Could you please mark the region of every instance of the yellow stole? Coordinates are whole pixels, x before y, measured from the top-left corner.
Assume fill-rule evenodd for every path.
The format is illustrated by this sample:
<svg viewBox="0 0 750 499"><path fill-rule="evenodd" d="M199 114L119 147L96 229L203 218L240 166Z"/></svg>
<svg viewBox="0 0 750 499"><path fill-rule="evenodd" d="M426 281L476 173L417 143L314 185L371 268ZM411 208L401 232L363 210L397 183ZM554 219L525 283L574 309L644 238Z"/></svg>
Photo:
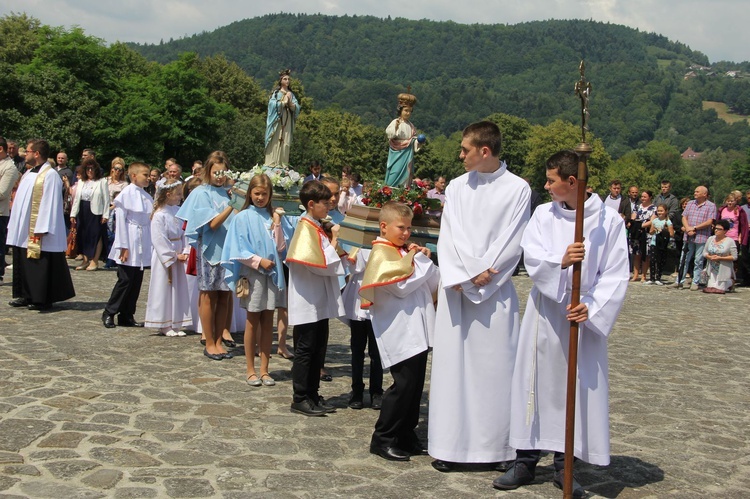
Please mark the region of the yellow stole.
<svg viewBox="0 0 750 499"><path fill-rule="evenodd" d="M41 238L35 236L35 227L43 194L43 186L45 177L52 169L48 163L45 163L40 170L36 177L32 192L32 199L29 226L29 237L27 245L27 258L32 259L39 259L41 256Z"/></svg>
<svg viewBox="0 0 750 499"><path fill-rule="evenodd" d="M375 288L392 284L408 279L414 273L414 257L416 253L415 248L402 256L398 247L389 242L376 240L373 245L365 270L362 283L359 292L361 299L361 308L368 308L373 304Z"/></svg>
<svg viewBox="0 0 750 499"><path fill-rule="evenodd" d="M311 220L307 218L301 217L299 221L289 246L286 261L314 267L325 268L327 264L324 253L323 246L323 241L327 236L321 227Z"/></svg>

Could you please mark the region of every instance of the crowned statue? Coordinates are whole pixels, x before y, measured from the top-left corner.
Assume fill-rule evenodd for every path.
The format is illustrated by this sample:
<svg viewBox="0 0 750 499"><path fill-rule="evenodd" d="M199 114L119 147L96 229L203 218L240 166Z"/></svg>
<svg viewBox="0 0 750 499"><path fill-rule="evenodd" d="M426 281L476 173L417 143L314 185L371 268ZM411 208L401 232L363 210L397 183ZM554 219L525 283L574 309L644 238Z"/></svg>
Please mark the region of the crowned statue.
<svg viewBox="0 0 750 499"><path fill-rule="evenodd" d="M413 177L414 169L414 153L419 150L424 140L424 135L417 135L416 129L410 120L412 112L417 100L415 96L409 93L400 93L398 97L397 118L392 121L386 129L386 134L389 140L389 151L385 181L386 185L394 187L409 186Z"/></svg>
<svg viewBox="0 0 750 499"><path fill-rule="evenodd" d="M300 106L290 86L290 69L285 69L279 73L279 81L269 97L268 110L265 139L265 157L264 166L289 168L290 149L293 138L295 123L300 111Z"/></svg>

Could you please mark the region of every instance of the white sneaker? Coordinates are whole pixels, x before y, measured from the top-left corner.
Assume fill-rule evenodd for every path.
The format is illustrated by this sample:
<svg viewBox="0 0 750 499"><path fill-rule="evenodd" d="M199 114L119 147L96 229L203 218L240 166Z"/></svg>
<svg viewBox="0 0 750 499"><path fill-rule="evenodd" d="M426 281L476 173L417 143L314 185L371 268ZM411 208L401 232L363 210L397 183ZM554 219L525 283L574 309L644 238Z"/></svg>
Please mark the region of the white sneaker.
<svg viewBox="0 0 750 499"><path fill-rule="evenodd" d="M648 280L642 282L644 283L642 284L646 285L650 285L655 284L652 281Z"/></svg>
<svg viewBox="0 0 750 499"><path fill-rule="evenodd" d="M663 286L665 282L659 281L658 280L653 283L658 286Z"/></svg>
<svg viewBox="0 0 750 499"><path fill-rule="evenodd" d="M187 335L188 334L184 331L181 330L176 332L176 336L183 337Z"/></svg>
<svg viewBox="0 0 750 499"><path fill-rule="evenodd" d="M174 337L179 336L179 333L171 329L164 334L169 337Z"/></svg>

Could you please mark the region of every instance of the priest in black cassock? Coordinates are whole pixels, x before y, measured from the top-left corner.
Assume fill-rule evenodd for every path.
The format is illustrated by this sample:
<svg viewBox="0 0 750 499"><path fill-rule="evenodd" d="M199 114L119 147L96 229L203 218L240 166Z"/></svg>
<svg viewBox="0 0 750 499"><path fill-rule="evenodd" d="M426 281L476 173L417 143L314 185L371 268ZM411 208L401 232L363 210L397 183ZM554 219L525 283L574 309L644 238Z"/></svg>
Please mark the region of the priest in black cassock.
<svg viewBox="0 0 750 499"><path fill-rule="evenodd" d="M74 297L75 293L65 255L67 237L63 213L62 182L58 174L47 160L49 156L49 144L44 140L30 140L26 149L26 164L29 169L22 178L15 197L8 228L7 245L12 247L13 257L13 300L8 304L14 307L27 307L32 310L47 310L56 302Z"/></svg>

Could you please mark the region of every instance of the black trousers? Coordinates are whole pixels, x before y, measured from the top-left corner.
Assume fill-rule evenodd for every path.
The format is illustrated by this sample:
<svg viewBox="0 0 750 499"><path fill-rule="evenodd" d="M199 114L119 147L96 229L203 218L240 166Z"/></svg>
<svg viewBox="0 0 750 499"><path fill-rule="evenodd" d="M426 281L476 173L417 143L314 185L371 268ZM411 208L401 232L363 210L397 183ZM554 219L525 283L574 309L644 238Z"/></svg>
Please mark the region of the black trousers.
<svg viewBox="0 0 750 499"><path fill-rule="evenodd" d="M323 319L313 323L295 325L293 329L294 355L292 370L293 394L293 402L298 403L308 399L317 404L319 400L320 370L324 364L329 332L329 319Z"/></svg>
<svg viewBox="0 0 750 499"><path fill-rule="evenodd" d="M351 337L350 344L352 355L352 389L353 393L362 395L365 386L363 380L364 369L365 349L367 348L368 354L370 358L369 391L370 395L383 393L383 370L379 352L370 320L358 321L350 320Z"/></svg>
<svg viewBox="0 0 750 499"><path fill-rule="evenodd" d="M384 394L380 414L375 426L371 442L372 446L410 448L419 442L414 430L419 422L420 403L424 386L428 352L425 351L390 367L393 383Z"/></svg>
<svg viewBox="0 0 750 499"><path fill-rule="evenodd" d="M541 450L516 450L516 462L524 464L529 470L534 470L541 457ZM554 452L554 461L553 463L555 471L564 471L564 458L565 456L563 452ZM574 458L574 463L578 459Z"/></svg>
<svg viewBox="0 0 750 499"><path fill-rule="evenodd" d="M107 305L105 307L105 312L110 315L119 314L121 318L130 319L134 318L137 301L140 293L144 272L139 267L135 267L123 265L118 265L118 279L113 289Z"/></svg>
<svg viewBox="0 0 750 499"><path fill-rule="evenodd" d="M36 305L49 305L53 303L67 300L75 296L75 292L64 252L50 252L42 251L39 259L27 258L27 248L12 246L13 258L13 281L12 294L14 298L23 298Z"/></svg>
<svg viewBox="0 0 750 499"><path fill-rule="evenodd" d="M738 276L738 281L742 286L746 287L750 286L750 246L744 245L746 246L740 246L738 260L737 260L739 269Z"/></svg>

